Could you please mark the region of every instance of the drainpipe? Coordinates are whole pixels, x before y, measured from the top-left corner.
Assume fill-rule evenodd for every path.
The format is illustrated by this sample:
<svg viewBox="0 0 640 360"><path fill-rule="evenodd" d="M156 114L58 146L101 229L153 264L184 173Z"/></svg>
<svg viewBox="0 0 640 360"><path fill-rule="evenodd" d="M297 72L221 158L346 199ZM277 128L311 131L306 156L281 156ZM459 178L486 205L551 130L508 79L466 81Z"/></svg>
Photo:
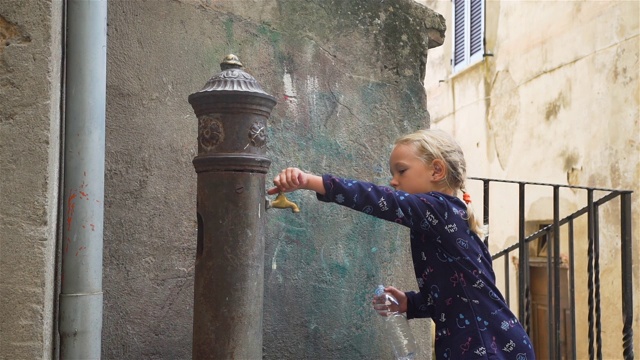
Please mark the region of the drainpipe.
<svg viewBox="0 0 640 360"><path fill-rule="evenodd" d="M102 310L103 304L102 279L105 143L106 71L107 19L107 0L66 0L67 19L65 101L64 193L63 238L61 244L61 286L59 300L60 359L99 359L101 355Z"/></svg>

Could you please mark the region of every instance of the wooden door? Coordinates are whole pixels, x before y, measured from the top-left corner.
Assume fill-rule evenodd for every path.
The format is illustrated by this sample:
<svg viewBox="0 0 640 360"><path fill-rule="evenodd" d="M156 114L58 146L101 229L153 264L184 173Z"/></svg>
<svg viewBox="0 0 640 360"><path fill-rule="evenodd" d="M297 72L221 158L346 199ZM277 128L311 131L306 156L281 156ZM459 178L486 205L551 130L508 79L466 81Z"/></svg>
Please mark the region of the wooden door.
<svg viewBox="0 0 640 360"><path fill-rule="evenodd" d="M553 306L548 303L549 287L549 275L548 275L546 258L530 258L531 297L531 340L534 346L537 359L541 360L545 359L549 359L549 332L553 330L553 327L549 320L549 309ZM573 359L571 345L573 341L571 331L571 320L569 304L568 271L566 264L562 264L560 270L560 306L561 310L560 319L560 334L561 360L568 359Z"/></svg>

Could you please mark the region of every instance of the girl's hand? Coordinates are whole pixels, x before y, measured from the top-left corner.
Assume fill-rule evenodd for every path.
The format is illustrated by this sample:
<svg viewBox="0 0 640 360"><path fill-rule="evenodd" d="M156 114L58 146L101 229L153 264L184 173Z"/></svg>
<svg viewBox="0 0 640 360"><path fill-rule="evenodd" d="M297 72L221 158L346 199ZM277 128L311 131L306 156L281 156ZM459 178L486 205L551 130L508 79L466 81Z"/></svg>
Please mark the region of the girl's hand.
<svg viewBox="0 0 640 360"><path fill-rule="evenodd" d="M404 292L394 287L390 286L385 287L385 293L388 293L394 297L398 302L398 305L384 299L385 295L378 297L374 295L372 302L374 309L379 315L386 316L390 313L396 312L403 313L407 312L408 301L406 296Z"/></svg>
<svg viewBox="0 0 640 360"><path fill-rule="evenodd" d="M270 196L279 192L290 192L299 189L307 189L308 187L309 179L311 175L304 172L297 168L291 167L283 170L274 178L273 182L276 187L272 188L267 191Z"/></svg>

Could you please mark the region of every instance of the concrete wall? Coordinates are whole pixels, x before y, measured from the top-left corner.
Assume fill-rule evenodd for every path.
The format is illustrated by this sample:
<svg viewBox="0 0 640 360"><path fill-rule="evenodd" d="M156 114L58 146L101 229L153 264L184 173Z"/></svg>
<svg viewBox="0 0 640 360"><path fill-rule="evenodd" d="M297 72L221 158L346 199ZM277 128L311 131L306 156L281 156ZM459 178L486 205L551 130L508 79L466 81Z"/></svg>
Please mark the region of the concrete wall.
<svg viewBox="0 0 640 360"><path fill-rule="evenodd" d="M387 157L395 136L429 125L422 79L430 34L436 35L431 46L442 40L443 18L410 0L373 3L366 1L237 1L172 1L112 1L109 5L106 214L105 223L105 313L103 339L104 358L190 358L191 352L193 277L196 231L195 202L195 173L190 161L196 154L197 121L185 97L201 88L209 77L220 72L219 63L227 53L237 54L245 67L279 102L269 121L268 156L273 160L267 182L284 166L297 166L320 173L325 171L387 183ZM390 349L380 337L381 321L370 308L370 295L377 283L387 283L415 289L408 250L407 234L400 228L318 202L311 193L291 194L302 210L300 214L269 210L265 259L264 357L269 359L304 358L369 358L390 355ZM430 338L426 320L415 327L427 357Z"/></svg>
<svg viewBox="0 0 640 360"><path fill-rule="evenodd" d="M0 300L0 359L30 359L49 358L52 353L53 342L55 256L58 210L60 128L62 2L2 0L0 6Z"/></svg>
<svg viewBox="0 0 640 360"><path fill-rule="evenodd" d="M422 79L430 34L433 47L443 38L443 18L410 0L373 3L366 1L242 1L165 1L110 1L109 18L106 197L103 356L108 359L190 358L196 224L195 209L196 182L191 160L196 154L197 120L185 98L201 88L207 79L220 71L219 64L225 54L236 53L246 68L278 102L269 121L268 156L273 160L267 182L284 166L297 166L320 173L325 171L387 183L387 157L395 136L429 125ZM317 202L311 192L290 195L303 209L300 214L269 210L265 258L264 357L268 359L321 358L370 358L390 355L390 349L380 336L381 322L370 308L370 297L375 285L382 282L415 289L405 232L395 226ZM416 322L416 333L422 340L423 358L428 357L430 336L426 321Z"/></svg>
<svg viewBox="0 0 640 360"><path fill-rule="evenodd" d="M433 126L451 131L462 144L467 156L469 174L473 176L633 190L634 285L637 290L640 271L639 240L640 176L640 96L638 60L640 56L640 10L638 2L626 1L597 2L487 1L485 39L488 53L494 54L480 63L454 75L450 65L452 49L451 37L440 47L430 52L425 83ZM619 201L601 208L600 259L602 292L603 358L621 358L620 243L620 218ZM494 253L518 241L517 189L497 186L492 191L490 250ZM579 358L587 357L587 246L585 222L576 223L576 263L577 332ZM551 191L529 186L525 213L532 227L539 221L549 221L553 217ZM585 206L585 191L561 191L561 217ZM444 15L451 29L451 1L421 1L427 6ZM635 329L639 327L639 300L636 292L634 301ZM479 198L483 193L478 183L470 192ZM640 334L635 331L635 345L640 341ZM501 270L505 266L500 263L493 266ZM560 252L567 254L566 242ZM512 299L517 298L513 285ZM604 194L596 192L596 199Z"/></svg>
<svg viewBox="0 0 640 360"><path fill-rule="evenodd" d="M411 0L383 1L203 1L109 0L106 174L105 194L103 358L108 359L187 359L191 357L193 278L196 238L196 177L191 161L196 154L197 122L186 97L201 88L209 77L220 72L219 63L227 53L236 53L249 71L279 102L270 119L268 156L273 160L269 180L283 167L293 165L319 173L326 172L387 183L387 157L395 136L430 125L423 82L428 48L440 45L444 36L444 18ZM61 85L63 1L0 1L0 271L2 278L0 285L0 359L56 358L56 234L58 230L61 115ZM291 195L303 210L299 215L270 209L265 258L264 357L275 359L298 358L365 358L390 357L390 349L381 337L381 321L370 308L370 294L379 282L408 289L415 288L405 230L315 200L310 192ZM428 358L430 343L428 321L413 321L423 352L420 358Z"/></svg>

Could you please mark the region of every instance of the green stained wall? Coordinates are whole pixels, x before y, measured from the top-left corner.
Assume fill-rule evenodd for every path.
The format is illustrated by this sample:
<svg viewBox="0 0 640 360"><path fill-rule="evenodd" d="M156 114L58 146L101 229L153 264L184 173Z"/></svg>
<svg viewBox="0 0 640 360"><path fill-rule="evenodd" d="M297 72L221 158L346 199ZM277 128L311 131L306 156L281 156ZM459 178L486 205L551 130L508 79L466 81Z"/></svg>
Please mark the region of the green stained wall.
<svg viewBox="0 0 640 360"><path fill-rule="evenodd" d="M317 173L327 172L385 184L389 181L387 159L395 137L430 125L422 82L428 47L443 41L445 19L427 8L408 0L382 1L211 1L189 0L166 2L136 0L109 2L107 185L105 225L105 316L103 336L104 359L185 359L191 356L193 285L193 263L195 256L195 172L191 163L196 151L197 120L186 100L189 94L201 89L206 80L220 71L219 63L226 54L236 54L245 67L278 102L269 120L268 155L272 161L267 183L284 167L295 166ZM289 195L301 208L300 213L268 209L264 280L264 359L354 359L391 358L391 350L381 335L382 320L370 308L371 293L379 282L407 289L416 288L408 247L408 232L391 223L385 223L339 206L318 202L312 192L299 192ZM423 350L422 359L427 357L430 340L427 319L413 324Z"/></svg>

